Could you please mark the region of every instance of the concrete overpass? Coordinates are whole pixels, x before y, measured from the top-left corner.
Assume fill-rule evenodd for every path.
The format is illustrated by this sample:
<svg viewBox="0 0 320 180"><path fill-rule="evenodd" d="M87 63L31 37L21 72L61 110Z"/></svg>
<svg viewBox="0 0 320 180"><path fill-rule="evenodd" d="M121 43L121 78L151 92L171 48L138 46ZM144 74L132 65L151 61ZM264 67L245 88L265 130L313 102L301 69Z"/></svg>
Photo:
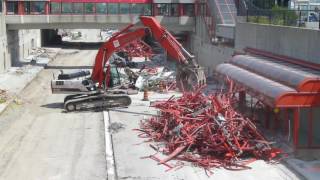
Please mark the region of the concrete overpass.
<svg viewBox="0 0 320 180"><path fill-rule="evenodd" d="M170 30L173 31L194 31L196 11L195 0L174 0L176 1L166 0L35 0L4 0L5 11L5 21L8 30L29 29L97 29L109 27L116 28L120 28L126 26L131 23L135 23L139 22L139 16L143 15L156 17L159 22Z"/></svg>
<svg viewBox="0 0 320 180"><path fill-rule="evenodd" d="M114 28L120 29L132 23L134 24L139 22L139 16L153 16L164 26L169 30L175 33L179 33L183 32L184 35L194 33L196 24L196 0L4 0L0 2L2 6L0 13L0 39L3 39L0 46L5 52L0 51L4 56L5 61L4 66L0 65L0 72L11 66L19 64L19 60L28 55L32 48L38 47L47 44L58 42L59 38L55 29L91 29Z"/></svg>
<svg viewBox="0 0 320 180"><path fill-rule="evenodd" d="M8 30L29 29L99 29L109 27L116 28L120 28L126 26L131 23L135 23L139 22L139 15L97 15L99 14L91 15L64 15L6 15L5 20ZM195 25L195 18L186 16L175 17L165 16L155 16L160 23L172 31L194 31Z"/></svg>

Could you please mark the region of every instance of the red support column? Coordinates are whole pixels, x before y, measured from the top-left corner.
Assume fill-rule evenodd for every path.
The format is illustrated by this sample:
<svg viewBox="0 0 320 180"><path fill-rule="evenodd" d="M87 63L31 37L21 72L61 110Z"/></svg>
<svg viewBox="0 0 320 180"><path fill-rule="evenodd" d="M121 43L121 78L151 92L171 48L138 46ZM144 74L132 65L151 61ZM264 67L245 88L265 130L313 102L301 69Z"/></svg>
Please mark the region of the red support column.
<svg viewBox="0 0 320 180"><path fill-rule="evenodd" d="M45 4L45 13L47 16L50 12L49 11L49 3L51 2L46 1Z"/></svg>
<svg viewBox="0 0 320 180"><path fill-rule="evenodd" d="M295 108L294 111L294 120L293 135L294 149L297 149L298 148L299 138L299 124L300 110L299 108Z"/></svg>
<svg viewBox="0 0 320 180"><path fill-rule="evenodd" d="M290 121L289 116L289 109L285 109L285 121L284 119L285 123L285 132L286 136L289 136L289 131L290 133L289 126Z"/></svg>
<svg viewBox="0 0 320 180"><path fill-rule="evenodd" d="M153 12L153 16L157 16L158 14L157 8L157 4L152 4Z"/></svg>
<svg viewBox="0 0 320 180"><path fill-rule="evenodd" d="M200 15L198 14L199 12L199 2L197 1L195 1L194 6L194 15L196 16Z"/></svg>
<svg viewBox="0 0 320 180"><path fill-rule="evenodd" d="M308 131L307 129L308 135L308 148L312 147L313 135L313 113L312 108L310 108L308 114Z"/></svg>
<svg viewBox="0 0 320 180"><path fill-rule="evenodd" d="M20 15L24 15L25 13L24 5L24 1L18 1L18 14Z"/></svg>
<svg viewBox="0 0 320 180"><path fill-rule="evenodd" d="M179 17L184 15L184 7L182 3L180 3L179 6Z"/></svg>

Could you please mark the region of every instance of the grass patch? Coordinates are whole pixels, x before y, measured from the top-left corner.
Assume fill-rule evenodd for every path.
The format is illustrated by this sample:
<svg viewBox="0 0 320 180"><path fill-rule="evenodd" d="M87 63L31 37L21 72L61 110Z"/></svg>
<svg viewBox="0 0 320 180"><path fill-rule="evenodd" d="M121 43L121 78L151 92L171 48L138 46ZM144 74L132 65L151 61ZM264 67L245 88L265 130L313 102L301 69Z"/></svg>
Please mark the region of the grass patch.
<svg viewBox="0 0 320 180"><path fill-rule="evenodd" d="M7 102L6 101L6 99L1 97L0 98L0 104Z"/></svg>

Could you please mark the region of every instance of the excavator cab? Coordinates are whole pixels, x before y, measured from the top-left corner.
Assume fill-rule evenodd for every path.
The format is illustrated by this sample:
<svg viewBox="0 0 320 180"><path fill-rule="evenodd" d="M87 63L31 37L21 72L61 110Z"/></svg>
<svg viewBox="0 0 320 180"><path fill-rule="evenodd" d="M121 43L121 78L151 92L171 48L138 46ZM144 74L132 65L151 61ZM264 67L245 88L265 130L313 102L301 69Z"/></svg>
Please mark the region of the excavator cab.
<svg viewBox="0 0 320 180"><path fill-rule="evenodd" d="M115 65L110 65L110 82L109 87L111 88L121 86L121 82L120 75L118 69Z"/></svg>

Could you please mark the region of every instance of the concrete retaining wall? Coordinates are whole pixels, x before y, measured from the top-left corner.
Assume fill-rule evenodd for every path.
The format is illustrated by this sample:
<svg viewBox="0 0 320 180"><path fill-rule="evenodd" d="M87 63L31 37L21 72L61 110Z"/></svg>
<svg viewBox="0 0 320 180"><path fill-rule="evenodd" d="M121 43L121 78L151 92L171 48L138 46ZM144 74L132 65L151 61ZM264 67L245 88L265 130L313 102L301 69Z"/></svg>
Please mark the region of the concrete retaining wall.
<svg viewBox="0 0 320 180"><path fill-rule="evenodd" d="M231 58L233 53L234 53L234 49L231 47L222 46L214 45L210 42L210 38L208 35L206 27L202 19L201 18L197 18L196 23L196 32L191 35L190 49L191 49L194 54L197 58L198 62L201 66L205 67L206 73L210 76L218 64L222 63L230 59Z"/></svg>
<svg viewBox="0 0 320 180"><path fill-rule="evenodd" d="M9 53L8 52L7 40L6 33L6 28L4 15L1 12L0 14L0 73L3 73L7 68L11 66Z"/></svg>
<svg viewBox="0 0 320 180"><path fill-rule="evenodd" d="M5 15L2 13L0 13L0 73L2 73L12 66L18 66L20 65L19 60L20 60L27 57L31 52L32 48L40 47L41 45L41 41L40 30L8 30L6 24L5 19ZM4 9L6 8L3 5Z"/></svg>
<svg viewBox="0 0 320 180"><path fill-rule="evenodd" d="M41 39L40 30L7 30L7 39L9 52L11 56L11 62L12 66L20 66L20 60L21 60L28 57L32 51L33 48L41 47Z"/></svg>
<svg viewBox="0 0 320 180"><path fill-rule="evenodd" d="M20 58L25 58L30 55L32 49L34 48L41 47L41 37L40 30L19 30L19 37L20 41L19 43L21 55Z"/></svg>
<svg viewBox="0 0 320 180"><path fill-rule="evenodd" d="M320 63L320 31L318 30L300 28L292 27L286 27L271 25L267 25L255 24L251 23L239 22L236 27L236 37L235 44L236 50L242 50L247 47L255 48L267 51L278 54L284 55L309 61L317 63Z"/></svg>

